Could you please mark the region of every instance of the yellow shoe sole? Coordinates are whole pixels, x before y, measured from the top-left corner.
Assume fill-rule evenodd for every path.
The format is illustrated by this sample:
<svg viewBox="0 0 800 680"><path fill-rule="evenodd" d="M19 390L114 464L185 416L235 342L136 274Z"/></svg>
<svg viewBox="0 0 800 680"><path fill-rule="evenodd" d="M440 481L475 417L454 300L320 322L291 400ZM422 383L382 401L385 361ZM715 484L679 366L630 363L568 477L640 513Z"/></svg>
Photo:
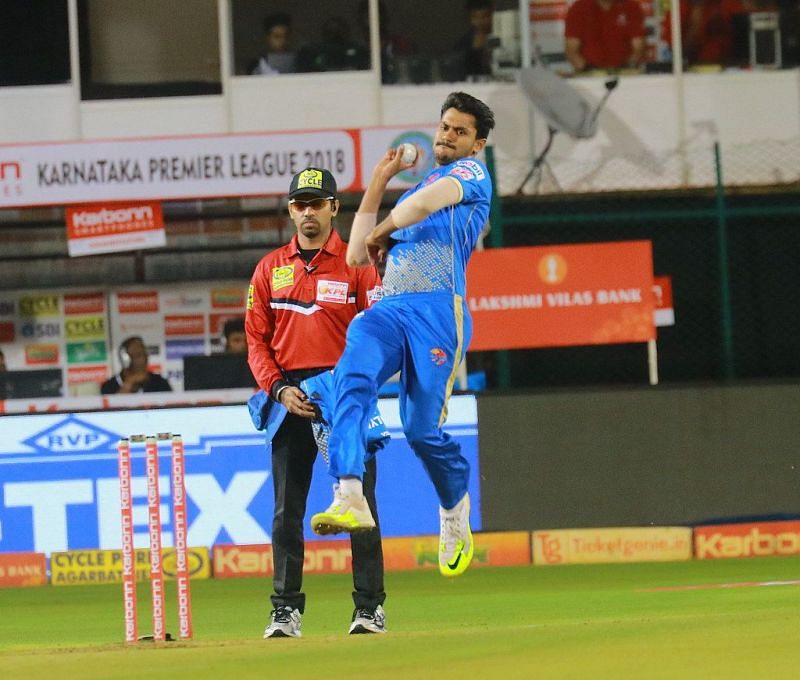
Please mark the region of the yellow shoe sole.
<svg viewBox="0 0 800 680"><path fill-rule="evenodd" d="M470 546L469 550L466 554L459 550L454 561L445 565L439 564L440 572L444 577L453 577L464 573L469 566L472 560L474 552L474 538L469 530Z"/></svg>
<svg viewBox="0 0 800 680"><path fill-rule="evenodd" d="M319 535L329 535L341 533L355 533L369 531L375 528L374 521L370 524L364 524L360 522L349 512L339 515L331 513L323 512L312 515L311 522L312 530Z"/></svg>

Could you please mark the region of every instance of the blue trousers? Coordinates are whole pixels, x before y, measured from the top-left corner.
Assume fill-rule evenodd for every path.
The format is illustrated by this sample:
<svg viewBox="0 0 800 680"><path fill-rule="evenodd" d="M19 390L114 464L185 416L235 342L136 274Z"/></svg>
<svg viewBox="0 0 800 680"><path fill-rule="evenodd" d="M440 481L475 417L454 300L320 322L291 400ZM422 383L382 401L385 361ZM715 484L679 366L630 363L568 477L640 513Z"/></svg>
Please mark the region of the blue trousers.
<svg viewBox="0 0 800 680"><path fill-rule="evenodd" d="M353 320L348 329L345 351L334 369L335 395L332 429L329 441L330 473L337 478L345 476L363 477L366 454L366 433L379 386L395 373L400 372L399 408L401 420L407 440L422 463L434 485L442 507L449 509L455 506L468 490L469 463L461 454L460 445L442 429L446 416L447 401L451 393L457 371L471 336L471 320L462 297L446 293L412 293L385 298Z"/></svg>

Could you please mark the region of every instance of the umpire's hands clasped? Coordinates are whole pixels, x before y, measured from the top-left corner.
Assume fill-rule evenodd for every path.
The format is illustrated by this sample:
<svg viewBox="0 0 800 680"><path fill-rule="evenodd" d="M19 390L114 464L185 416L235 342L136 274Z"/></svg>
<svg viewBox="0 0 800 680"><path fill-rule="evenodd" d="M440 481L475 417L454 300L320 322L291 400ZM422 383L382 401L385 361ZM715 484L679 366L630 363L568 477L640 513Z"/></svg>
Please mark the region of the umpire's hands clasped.
<svg viewBox="0 0 800 680"><path fill-rule="evenodd" d="M318 414L314 405L303 391L298 388L293 386L289 386L282 390L279 395L280 401L287 409L289 413L302 417L310 419L316 418Z"/></svg>

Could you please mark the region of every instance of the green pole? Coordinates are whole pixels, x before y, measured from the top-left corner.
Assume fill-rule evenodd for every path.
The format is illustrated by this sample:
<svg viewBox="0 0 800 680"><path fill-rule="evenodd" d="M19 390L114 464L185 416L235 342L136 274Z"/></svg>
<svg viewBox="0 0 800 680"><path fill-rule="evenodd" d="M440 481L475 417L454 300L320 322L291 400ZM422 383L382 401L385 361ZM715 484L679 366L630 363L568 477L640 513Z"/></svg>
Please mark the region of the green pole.
<svg viewBox="0 0 800 680"><path fill-rule="evenodd" d="M723 360L723 378L730 380L735 378L733 336L730 291L727 220L725 196L719 143L715 142L714 147L716 179L717 234L720 280L721 331Z"/></svg>
<svg viewBox="0 0 800 680"><path fill-rule="evenodd" d="M491 247L496 248L503 247L504 235L504 222L501 202L499 196L494 151L493 146L487 146L485 152L486 165L492 180L493 188L490 210L490 222L489 243ZM511 384L510 358L508 350L500 350L495 353L495 358L498 386L502 389L508 389Z"/></svg>

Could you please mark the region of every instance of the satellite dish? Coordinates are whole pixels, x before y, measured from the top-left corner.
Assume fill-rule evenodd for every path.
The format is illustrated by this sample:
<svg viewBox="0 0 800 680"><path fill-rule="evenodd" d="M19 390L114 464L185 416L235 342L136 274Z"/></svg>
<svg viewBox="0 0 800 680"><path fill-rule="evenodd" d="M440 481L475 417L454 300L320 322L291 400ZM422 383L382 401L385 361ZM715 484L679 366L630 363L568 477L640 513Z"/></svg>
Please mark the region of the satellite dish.
<svg viewBox="0 0 800 680"><path fill-rule="evenodd" d="M563 132L577 139L587 139L593 137L597 130L597 117L595 108L561 77L539 64L521 69L519 82L524 94L555 130Z"/></svg>
<svg viewBox="0 0 800 680"><path fill-rule="evenodd" d="M590 139L596 134L598 114L618 82L618 77L613 77L605 82L606 93L597 104L593 105L585 99L565 80L539 63L519 70L519 84L526 97L545 119L548 127L548 139L542 152L534 160L532 166L516 193L522 193L523 188L532 175L540 172L553 141L554 134L559 131L563 132L576 139Z"/></svg>

